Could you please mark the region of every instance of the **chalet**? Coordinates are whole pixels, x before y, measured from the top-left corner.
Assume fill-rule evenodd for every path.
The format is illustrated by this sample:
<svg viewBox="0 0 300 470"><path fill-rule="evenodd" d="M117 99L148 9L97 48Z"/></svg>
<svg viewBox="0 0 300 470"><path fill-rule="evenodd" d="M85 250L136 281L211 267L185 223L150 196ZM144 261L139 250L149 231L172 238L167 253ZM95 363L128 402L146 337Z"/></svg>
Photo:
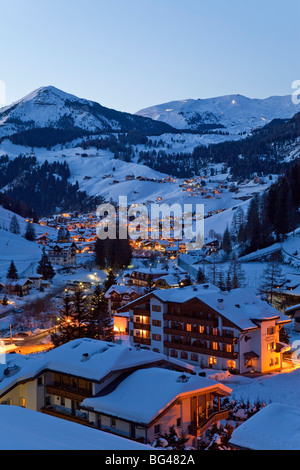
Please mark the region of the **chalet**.
<svg viewBox="0 0 300 470"><path fill-rule="evenodd" d="M15 295L21 297L29 295L34 283L34 281L33 281L28 278L22 278L24 279L12 280L7 279L4 288L4 292L8 295Z"/></svg>
<svg viewBox="0 0 300 470"><path fill-rule="evenodd" d="M109 430L105 425L104 421L98 420L98 415L82 404L85 400L107 395L132 374L143 369L163 369L167 381L171 371L176 371L176 379L181 373L192 377L193 367L180 361L146 350L89 339L79 339L47 352L41 356L34 356L30 357L17 354L6 354L6 364L0 369L0 404L19 406L48 415L85 425L101 430ZM112 432L138 440L144 437L136 420L136 414L130 407L126 431L122 430L122 423L117 420L112 422ZM219 387L216 381L212 385L209 381L202 384L202 388L207 389L207 398L210 392L215 393L220 390L221 395L230 393L227 388ZM140 394L147 396L148 382L138 381ZM165 402L159 397L159 409L167 409L169 405L168 397L164 394ZM111 402L111 415L117 417L119 403ZM196 390L198 395L199 384L191 380L188 392ZM174 400L178 394L178 389L176 394L172 393ZM124 396L121 401L126 405L126 400ZM182 395L186 392L179 386ZM185 425L193 424L185 420ZM179 414L180 407L176 406ZM207 406L204 402L203 409Z"/></svg>
<svg viewBox="0 0 300 470"><path fill-rule="evenodd" d="M144 287L150 286L148 285L153 282L162 276L166 274L166 271L152 269L151 271L148 269L140 269L138 270L132 270L132 271L128 273L127 282L128 285Z"/></svg>
<svg viewBox="0 0 300 470"><path fill-rule="evenodd" d="M118 313L117 312L120 308L135 300L143 295L144 295L144 288L137 287L131 286L114 285L106 292L105 296L108 301L108 309L109 313L113 316L114 320L114 327L116 332L122 334L129 334L129 316L128 312Z"/></svg>
<svg viewBox="0 0 300 470"><path fill-rule="evenodd" d="M165 251L168 258L171 259L177 259L179 255L179 247L178 247L171 246L167 247Z"/></svg>
<svg viewBox="0 0 300 470"><path fill-rule="evenodd" d="M155 281L153 283L153 288L158 289L156 288L163 289L167 289L176 288L180 287L183 282L185 281L187 273L183 273L179 272L181 273L171 274L167 274L161 277Z"/></svg>
<svg viewBox="0 0 300 470"><path fill-rule="evenodd" d="M62 267L71 266L76 266L77 262L77 253L78 249L75 243L67 243L60 245L56 244L48 249L48 256L51 263L55 265L64 266Z"/></svg>
<svg viewBox="0 0 300 470"><path fill-rule="evenodd" d="M214 286L207 284L184 287L180 289L156 290L119 309L130 312L129 327L131 344L147 346L151 350L176 358L200 367L227 370L235 370L241 373L253 372L266 373L281 370L282 366L282 353L289 349L288 345L280 343L279 332L285 324L291 323L290 319L262 300L251 289L237 289L230 292L221 292Z"/></svg>
<svg viewBox="0 0 300 470"><path fill-rule="evenodd" d="M122 307L142 296L145 292L143 288L132 286L125 286L114 284L116 285L111 286L109 290L106 292L105 296L108 301L108 306L110 314L115 314Z"/></svg>
<svg viewBox="0 0 300 470"><path fill-rule="evenodd" d="M221 420L228 418L229 412L221 408L221 397L228 397L231 393L231 389L215 381L194 375L179 373L175 371L155 368L137 370L128 376L105 389L95 397L84 400L82 404L82 409L87 411L90 421L96 421L102 430L116 433L125 437L137 439L144 443L153 443L159 434L168 434L170 427L174 426L179 436L182 432L187 436L190 444L195 443L198 437L203 436L207 429Z"/></svg>
<svg viewBox="0 0 300 470"><path fill-rule="evenodd" d="M45 245L50 241L49 234L50 233L45 233L45 234L38 236L36 240L37 242L37 243Z"/></svg>
<svg viewBox="0 0 300 470"><path fill-rule="evenodd" d="M43 279L43 276L39 274L35 274L33 275L29 275L28 278L33 284L32 283L32 288L39 290L41 288Z"/></svg>

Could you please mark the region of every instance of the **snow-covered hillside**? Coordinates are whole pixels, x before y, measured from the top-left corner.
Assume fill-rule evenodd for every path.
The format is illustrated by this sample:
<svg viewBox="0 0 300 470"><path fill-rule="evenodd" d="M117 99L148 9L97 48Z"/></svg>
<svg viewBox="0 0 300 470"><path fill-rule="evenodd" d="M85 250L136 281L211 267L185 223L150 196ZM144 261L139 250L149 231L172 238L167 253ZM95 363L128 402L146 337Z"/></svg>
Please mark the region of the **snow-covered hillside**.
<svg viewBox="0 0 300 470"><path fill-rule="evenodd" d="M31 268L37 264L41 257L42 249L37 243L28 241L21 236L0 229L0 276L1 280L4 280L11 262L14 261L16 267L20 278L26 275L35 273L35 269L33 273Z"/></svg>
<svg viewBox="0 0 300 470"><path fill-rule="evenodd" d="M227 131L233 134L237 134L241 132L251 132L254 128L262 127L274 119L285 119L290 118L300 111L300 105L294 105L290 96L275 96L264 99L251 99L241 95L229 95L225 96L207 99L200 99L196 100L192 99L170 102L151 107L138 111L137 115L164 122L178 129L183 129L201 130L201 126L210 124L212 128L223 127L223 131Z"/></svg>
<svg viewBox="0 0 300 470"><path fill-rule="evenodd" d="M51 86L39 88L15 103L0 109L0 137L8 136L21 131L39 128L52 128L68 130L73 129L81 129L90 133L115 130L118 131L128 131L132 129L139 130L150 133L159 133L168 132L172 128L162 123L158 123L149 119L144 119L134 115L117 111L103 107L98 103L76 97Z"/></svg>
<svg viewBox="0 0 300 470"><path fill-rule="evenodd" d="M35 242L27 241L23 236L25 232L27 223L21 216L17 215L10 211L5 209L0 204L0 280L5 278L11 261L14 261L19 274L20 276L25 271L34 265L40 260L42 252L42 247ZM34 224L35 233L37 237L48 233L50 237L57 238L57 230L51 227L45 227L38 224ZM20 235L13 234L9 231L11 220L14 215L16 216L20 229ZM32 274L31 271L26 274Z"/></svg>
<svg viewBox="0 0 300 470"><path fill-rule="evenodd" d="M129 204L165 203L170 204L204 204L205 214L214 213L215 215L207 220L207 234L212 228L219 233L223 233L226 227L230 223L234 213L232 209L240 204L247 205L244 200L249 197L268 188L272 181L267 180L259 184L253 181L240 186L238 193L230 191L230 184L226 183L227 173L221 174L221 165L215 165L214 169L218 171L218 175L205 177L205 193L201 195L201 178L196 178L189 183L179 178L171 178L167 175L153 170L144 165L114 159L112 152L92 148L86 151L79 147L71 147L52 151L44 149L33 149L38 162L43 164L46 160L50 163L57 162L67 162L71 173L70 182L79 184L79 189L86 192L89 196L102 196L108 203L111 199L118 204L119 196L127 196ZM6 139L0 146L0 156L4 154L13 159L15 155L32 153L32 149L14 145ZM82 154L88 155L83 157Z"/></svg>

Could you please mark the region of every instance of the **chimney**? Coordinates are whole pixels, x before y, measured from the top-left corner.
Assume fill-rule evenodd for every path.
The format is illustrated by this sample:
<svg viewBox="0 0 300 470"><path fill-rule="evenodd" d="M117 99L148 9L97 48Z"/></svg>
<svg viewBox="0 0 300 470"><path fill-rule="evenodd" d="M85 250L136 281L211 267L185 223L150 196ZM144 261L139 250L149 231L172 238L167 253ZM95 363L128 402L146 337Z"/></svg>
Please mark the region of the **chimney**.
<svg viewBox="0 0 300 470"><path fill-rule="evenodd" d="M218 308L219 310L223 310L224 308L224 300L222 299L218 299Z"/></svg>

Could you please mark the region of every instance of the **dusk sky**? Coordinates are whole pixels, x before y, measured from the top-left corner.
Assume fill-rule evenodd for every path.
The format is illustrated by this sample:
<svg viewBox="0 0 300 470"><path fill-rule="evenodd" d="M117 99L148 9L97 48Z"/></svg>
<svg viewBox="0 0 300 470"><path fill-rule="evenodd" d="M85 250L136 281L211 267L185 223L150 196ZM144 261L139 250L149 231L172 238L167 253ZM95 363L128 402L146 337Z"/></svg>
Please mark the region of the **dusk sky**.
<svg viewBox="0 0 300 470"><path fill-rule="evenodd" d="M294 80L300 80L300 62L299 58L300 30L299 26L300 10L300 0L253 0L249 2L238 0L185 0L49 0L0 0L1 40L0 80L5 82L7 93L7 105L41 86L52 85L83 98L94 100L108 107L135 113L142 108L170 101L191 98L204 98L239 93L254 98L265 98L272 95L292 94L291 85Z"/></svg>

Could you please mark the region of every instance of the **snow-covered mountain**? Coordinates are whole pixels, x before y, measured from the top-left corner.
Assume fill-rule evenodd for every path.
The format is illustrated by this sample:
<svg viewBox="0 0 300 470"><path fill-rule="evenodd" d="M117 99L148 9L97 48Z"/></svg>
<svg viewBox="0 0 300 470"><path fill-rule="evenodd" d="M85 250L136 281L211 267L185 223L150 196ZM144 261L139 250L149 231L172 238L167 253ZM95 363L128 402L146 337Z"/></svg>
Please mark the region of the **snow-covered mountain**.
<svg viewBox="0 0 300 470"><path fill-rule="evenodd" d="M207 99L191 99L171 102L151 107L138 111L137 115L150 118L154 120L164 122L175 128L183 130L190 129L196 131L203 131L215 128L220 128L231 133L249 132L256 128L262 127L274 119L285 119L293 117L296 113L300 112L300 105L293 104L291 96L275 96L264 99L251 99L241 95L228 95L225 96Z"/></svg>
<svg viewBox="0 0 300 470"><path fill-rule="evenodd" d="M166 124L149 119L103 107L98 103L84 99L75 96L64 92L54 87L53 86L39 88L15 103L0 109L0 138L8 136L18 132L41 128L52 128L64 130L79 129L92 133L96 132L117 131L123 132L125 131L136 130L149 135L161 134L167 132L172 132L172 128Z"/></svg>

